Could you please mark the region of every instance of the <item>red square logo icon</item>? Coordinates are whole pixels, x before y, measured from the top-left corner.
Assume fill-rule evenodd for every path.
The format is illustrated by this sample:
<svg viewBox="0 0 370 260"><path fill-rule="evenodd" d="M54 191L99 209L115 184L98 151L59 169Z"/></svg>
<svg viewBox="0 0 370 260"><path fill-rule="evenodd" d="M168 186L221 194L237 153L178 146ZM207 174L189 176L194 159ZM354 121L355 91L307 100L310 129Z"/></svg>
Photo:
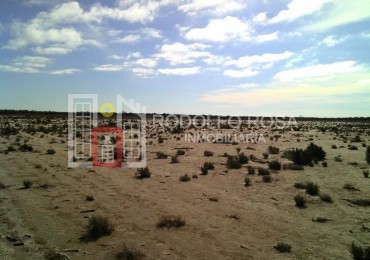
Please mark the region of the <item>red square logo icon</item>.
<svg viewBox="0 0 370 260"><path fill-rule="evenodd" d="M92 157L93 167L108 168L122 168L122 129L115 127L97 127L92 129Z"/></svg>

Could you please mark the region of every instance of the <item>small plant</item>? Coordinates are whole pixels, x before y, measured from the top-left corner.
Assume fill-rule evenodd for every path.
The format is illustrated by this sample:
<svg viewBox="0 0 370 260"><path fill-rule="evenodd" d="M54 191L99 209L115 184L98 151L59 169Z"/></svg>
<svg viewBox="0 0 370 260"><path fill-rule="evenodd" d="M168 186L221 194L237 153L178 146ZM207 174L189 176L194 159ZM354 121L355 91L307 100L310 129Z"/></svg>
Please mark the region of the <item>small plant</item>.
<svg viewBox="0 0 370 260"><path fill-rule="evenodd" d="M269 153L265 153L267 152L263 153L263 155L264 159L268 159L269 157Z"/></svg>
<svg viewBox="0 0 370 260"><path fill-rule="evenodd" d="M197 179L198 177L198 175L196 174L194 174L193 173L192 178Z"/></svg>
<svg viewBox="0 0 370 260"><path fill-rule="evenodd" d="M247 156L243 153L238 153L238 160L240 164L245 164L249 162L249 160L248 156Z"/></svg>
<svg viewBox="0 0 370 260"><path fill-rule="evenodd" d="M86 242L98 240L101 237L110 235L114 230L114 226L108 218L100 216L94 216L89 219L89 220L85 228L86 228L85 235L84 233L80 239L80 240Z"/></svg>
<svg viewBox="0 0 370 260"><path fill-rule="evenodd" d="M246 177L245 178L244 183L245 181L245 187L248 187L252 185L252 182L250 178Z"/></svg>
<svg viewBox="0 0 370 260"><path fill-rule="evenodd" d="M85 201L92 202L90 201L94 201L94 197L91 195L87 195L85 199Z"/></svg>
<svg viewBox="0 0 370 260"><path fill-rule="evenodd" d="M164 138L161 136L159 136L158 139L158 143L161 144L164 142Z"/></svg>
<svg viewBox="0 0 370 260"><path fill-rule="evenodd" d="M47 150L47 154L52 155L56 153L56 151L54 149L50 148Z"/></svg>
<svg viewBox="0 0 370 260"><path fill-rule="evenodd" d="M33 182L28 180L24 180L23 183L23 185L24 189L28 189L32 187L33 183Z"/></svg>
<svg viewBox="0 0 370 260"><path fill-rule="evenodd" d="M181 156L181 155L185 155L186 151L184 150L177 150L177 151L176 155Z"/></svg>
<svg viewBox="0 0 370 260"><path fill-rule="evenodd" d="M327 194L321 194L320 197L321 201L328 203L333 203L333 200L331 196Z"/></svg>
<svg viewBox="0 0 370 260"><path fill-rule="evenodd" d="M351 191L359 191L359 189L357 189L354 185L350 183L345 183L347 184L344 184L343 188Z"/></svg>
<svg viewBox="0 0 370 260"><path fill-rule="evenodd" d="M116 259L119 260L141 260L145 258L145 254L142 252L138 250L133 248L129 248L125 246L124 247L124 248L116 254Z"/></svg>
<svg viewBox="0 0 370 260"><path fill-rule="evenodd" d="M286 243L279 243L275 246L273 247L280 253L290 253L291 251L291 245L290 245Z"/></svg>
<svg viewBox="0 0 370 260"><path fill-rule="evenodd" d="M209 162L205 162L203 166L208 168L210 170L214 170L215 168L214 163Z"/></svg>
<svg viewBox="0 0 370 260"><path fill-rule="evenodd" d="M322 163L323 168L324 167L328 167L328 165L326 161L325 161L323 162Z"/></svg>
<svg viewBox="0 0 370 260"><path fill-rule="evenodd" d="M239 161L238 157L234 156L228 156L227 158L226 167L229 169L240 169L241 167L241 163Z"/></svg>
<svg viewBox="0 0 370 260"><path fill-rule="evenodd" d="M279 154L279 148L277 147L269 146L268 148L268 152L271 154Z"/></svg>
<svg viewBox="0 0 370 260"><path fill-rule="evenodd" d="M306 183L302 183L298 182L294 184L294 187L298 189L306 189L307 184Z"/></svg>
<svg viewBox="0 0 370 260"><path fill-rule="evenodd" d="M216 197L211 197L210 196L209 201L213 202L217 202L220 200Z"/></svg>
<svg viewBox="0 0 370 260"><path fill-rule="evenodd" d="M279 161L275 160L271 161L269 163L269 169L272 170L281 170L281 163Z"/></svg>
<svg viewBox="0 0 370 260"><path fill-rule="evenodd" d="M32 146L25 143L26 144L21 145L19 148L20 151L25 152L29 151L33 151L33 147Z"/></svg>
<svg viewBox="0 0 370 260"><path fill-rule="evenodd" d="M308 182L305 189L307 194L311 195L312 196L317 196L319 193L319 187L316 183L310 182Z"/></svg>
<svg viewBox="0 0 370 260"><path fill-rule="evenodd" d="M366 260L370 259L370 247L368 247L365 249L364 249L360 246L355 245L354 242L353 242L349 249L350 253L351 253L354 260Z"/></svg>
<svg viewBox="0 0 370 260"><path fill-rule="evenodd" d="M332 145L331 148L333 149L337 149L337 146L336 145Z"/></svg>
<svg viewBox="0 0 370 260"><path fill-rule="evenodd" d="M172 164L179 163L178 157L176 154L175 156L171 156L171 162Z"/></svg>
<svg viewBox="0 0 370 260"><path fill-rule="evenodd" d="M158 222L157 223L157 228L166 228L168 229L173 227L175 228L179 228L185 225L185 220L180 216L166 215L168 216L162 216Z"/></svg>
<svg viewBox="0 0 370 260"><path fill-rule="evenodd" d="M151 173L148 167L144 167L146 168L141 168L137 169L137 171L135 175L137 179L139 179L150 178L151 174Z"/></svg>
<svg viewBox="0 0 370 260"><path fill-rule="evenodd" d="M266 183L271 183L272 182L272 178L271 175L263 175L262 177L262 181Z"/></svg>
<svg viewBox="0 0 370 260"><path fill-rule="evenodd" d="M254 175L255 173L255 168L251 166L249 166L247 167L248 175Z"/></svg>
<svg viewBox="0 0 370 260"><path fill-rule="evenodd" d="M335 162L342 162L342 160L340 156L337 156L334 158Z"/></svg>
<svg viewBox="0 0 370 260"><path fill-rule="evenodd" d="M6 184L5 186L1 181L0 184L0 189L5 189L6 188Z"/></svg>
<svg viewBox="0 0 370 260"><path fill-rule="evenodd" d="M211 157L215 154L211 151L206 150L205 152L204 150L204 156L209 157Z"/></svg>
<svg viewBox="0 0 370 260"><path fill-rule="evenodd" d="M304 196L299 194L297 194L294 198L296 204L295 205L296 207L301 208L306 208L306 200Z"/></svg>
<svg viewBox="0 0 370 260"><path fill-rule="evenodd" d="M157 159L167 159L168 157L168 155L162 152L158 152L156 153Z"/></svg>
<svg viewBox="0 0 370 260"><path fill-rule="evenodd" d="M370 146L367 146L366 153L366 160L369 165L370 163Z"/></svg>
<svg viewBox="0 0 370 260"><path fill-rule="evenodd" d="M318 218L313 218L312 221L314 222L321 223L325 223L329 221L329 219L325 217L316 217Z"/></svg>
<svg viewBox="0 0 370 260"><path fill-rule="evenodd" d="M42 168L42 165L38 163L39 164L35 164L34 166L37 170L38 169Z"/></svg>
<svg viewBox="0 0 370 260"><path fill-rule="evenodd" d="M202 166L201 169L201 175L208 175L208 169L209 171L208 167Z"/></svg>
<svg viewBox="0 0 370 260"><path fill-rule="evenodd" d="M187 182L191 180L191 177L187 174L180 176L179 180L182 182Z"/></svg>
<svg viewBox="0 0 370 260"><path fill-rule="evenodd" d="M360 206L366 207L370 206L370 199L357 199L353 200L350 200L351 203L355 205Z"/></svg>
<svg viewBox="0 0 370 260"><path fill-rule="evenodd" d="M260 167L258 169L258 175L264 176L269 175L270 175L270 171L267 169Z"/></svg>
<svg viewBox="0 0 370 260"><path fill-rule="evenodd" d="M365 178L369 178L369 171L363 171L363 174Z"/></svg>
<svg viewBox="0 0 370 260"><path fill-rule="evenodd" d="M12 152L17 150L13 147L13 146L9 146L7 150L8 152Z"/></svg>

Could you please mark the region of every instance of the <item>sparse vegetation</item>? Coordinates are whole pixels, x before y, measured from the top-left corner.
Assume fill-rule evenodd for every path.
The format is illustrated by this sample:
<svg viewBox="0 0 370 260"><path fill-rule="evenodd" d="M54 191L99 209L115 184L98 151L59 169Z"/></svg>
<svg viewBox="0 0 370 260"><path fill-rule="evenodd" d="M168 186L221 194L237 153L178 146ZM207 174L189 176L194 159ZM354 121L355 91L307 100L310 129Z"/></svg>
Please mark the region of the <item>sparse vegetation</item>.
<svg viewBox="0 0 370 260"><path fill-rule="evenodd" d="M268 159L269 157L269 153L263 153L263 155L264 159Z"/></svg>
<svg viewBox="0 0 370 260"><path fill-rule="evenodd" d="M290 253L291 251L291 245L290 245L286 243L279 243L275 246L273 247L280 253Z"/></svg>
<svg viewBox="0 0 370 260"><path fill-rule="evenodd" d="M277 147L269 146L268 148L268 152L271 154L279 154L279 148Z"/></svg>
<svg viewBox="0 0 370 260"><path fill-rule="evenodd" d="M369 165L370 163L370 146L367 146L366 153L366 160Z"/></svg>
<svg viewBox="0 0 370 260"><path fill-rule="evenodd" d="M217 202L220 200L216 197L211 197L210 196L209 201L213 202Z"/></svg>
<svg viewBox="0 0 370 260"><path fill-rule="evenodd" d="M177 151L176 155L179 156L187 154L186 153L186 151L184 150L180 150L182 149L178 150Z"/></svg>
<svg viewBox="0 0 370 260"><path fill-rule="evenodd" d="M325 217L316 217L318 218L313 218L312 221L314 222L321 223L325 223L329 221L329 219Z"/></svg>
<svg viewBox="0 0 370 260"><path fill-rule="evenodd" d="M294 184L294 187L298 189L306 189L307 184L306 183L302 183L298 182Z"/></svg>
<svg viewBox="0 0 370 260"><path fill-rule="evenodd" d="M6 184L5 186L1 181L0 184L0 189L5 189L6 188Z"/></svg>
<svg viewBox="0 0 370 260"><path fill-rule="evenodd" d="M312 196L317 196L319 193L319 188L318 184L312 182L308 182L306 185L305 189L307 194L311 195Z"/></svg>
<svg viewBox="0 0 370 260"><path fill-rule="evenodd" d="M324 160L326 156L326 152L320 147L314 144L314 143L310 143L305 150L301 149L295 149L288 151L285 152L284 156L295 163L295 164L302 165L309 165L314 161L319 161Z"/></svg>
<svg viewBox="0 0 370 260"><path fill-rule="evenodd" d="M345 183L347 184L344 184L343 188L351 191L359 191L359 189L357 189L354 185L350 183Z"/></svg>
<svg viewBox="0 0 370 260"><path fill-rule="evenodd" d="M44 254L44 258L47 260L64 260L69 259L64 255L59 253L54 251L55 250L49 250Z"/></svg>
<svg viewBox="0 0 370 260"><path fill-rule="evenodd" d="M29 180L25 180L24 179L23 184L24 189L28 189L32 187L33 183L33 182Z"/></svg>
<svg viewBox="0 0 370 260"><path fill-rule="evenodd" d="M262 177L262 181L266 183L271 183L272 182L272 178L271 175L263 175Z"/></svg>
<svg viewBox="0 0 370 260"><path fill-rule="evenodd" d="M131 248L124 246L123 249L116 254L116 259L119 260L140 260L145 259L145 254L137 249Z"/></svg>
<svg viewBox="0 0 370 260"><path fill-rule="evenodd" d="M28 152L29 150L29 152L33 151L33 147L32 146L25 143L26 144L21 145L19 148L19 150L23 152Z"/></svg>
<svg viewBox="0 0 370 260"><path fill-rule="evenodd" d="M178 157L176 154L175 156L171 156L171 162L172 164L179 163Z"/></svg>
<svg viewBox="0 0 370 260"><path fill-rule="evenodd" d="M306 208L306 200L304 196L299 194L297 194L294 198L296 204L295 205L296 207L301 208Z"/></svg>
<svg viewBox="0 0 370 260"><path fill-rule="evenodd" d="M237 156L228 156L227 158L226 167L229 169L240 169L241 167L241 163L239 161Z"/></svg>
<svg viewBox="0 0 370 260"><path fill-rule="evenodd" d="M247 167L248 175L254 175L255 173L255 168L251 166L249 166Z"/></svg>
<svg viewBox="0 0 370 260"><path fill-rule="evenodd" d="M244 181L245 183L245 187L248 187L252 185L252 182L250 178L246 177L245 177Z"/></svg>
<svg viewBox="0 0 370 260"><path fill-rule="evenodd" d="M167 159L168 157L168 155L162 152L158 152L156 153L157 159Z"/></svg>
<svg viewBox="0 0 370 260"><path fill-rule="evenodd" d="M321 194L320 197L321 201L328 203L333 203L333 200L331 196L327 194Z"/></svg>
<svg viewBox="0 0 370 260"><path fill-rule="evenodd" d="M56 151L54 149L50 148L47 150L47 154L52 155L56 153Z"/></svg>
<svg viewBox="0 0 370 260"><path fill-rule="evenodd" d="M270 161L268 165L269 165L269 169L272 170L277 170L277 171L281 170L281 163L279 161L275 160L271 161Z"/></svg>
<svg viewBox="0 0 370 260"><path fill-rule="evenodd" d="M264 176L269 175L270 175L270 171L267 169L260 167L258 169L258 175Z"/></svg>
<svg viewBox="0 0 370 260"><path fill-rule="evenodd" d="M148 167L144 167L146 168L141 168L137 169L137 171L135 175L137 179L139 179L150 178L151 174L151 173Z"/></svg>
<svg viewBox="0 0 370 260"><path fill-rule="evenodd" d="M360 206L366 207L370 206L370 199L353 199L355 200L350 200L351 203L355 205Z"/></svg>
<svg viewBox="0 0 370 260"><path fill-rule="evenodd" d="M12 152L17 150L13 147L13 146L9 146L7 150L8 152Z"/></svg>
<svg viewBox="0 0 370 260"><path fill-rule="evenodd" d="M323 168L324 167L328 167L328 165L326 161L325 161L323 162L322 163Z"/></svg>
<svg viewBox="0 0 370 260"><path fill-rule="evenodd" d="M113 224L108 218L100 216L92 216L89 220L85 228L87 228L86 229L85 233L81 236L80 240L86 242L98 240L101 237L110 235L114 230L114 226Z"/></svg>
<svg viewBox="0 0 370 260"><path fill-rule="evenodd" d="M92 202L90 201L94 201L94 197L91 195L87 195L85 199L85 201Z"/></svg>
<svg viewBox="0 0 370 260"><path fill-rule="evenodd" d="M157 223L157 228L166 228L168 229L173 227L174 228L179 228L185 225L185 220L180 216L166 215L168 216L162 216L158 222Z"/></svg>
<svg viewBox="0 0 370 260"><path fill-rule="evenodd" d="M289 164L284 164L283 167L284 170L293 170L295 171L304 170L304 167L302 165L298 165L293 163L287 163Z"/></svg>
<svg viewBox="0 0 370 260"><path fill-rule="evenodd" d="M205 152L204 150L204 156L209 157L211 157L215 154L211 151L206 150Z"/></svg>
<svg viewBox="0 0 370 260"><path fill-rule="evenodd" d="M365 178L369 178L369 171L363 171L363 174Z"/></svg>
<svg viewBox="0 0 370 260"><path fill-rule="evenodd" d="M179 179L181 182L187 182L191 180L191 177L187 174L183 174L185 175L181 175Z"/></svg>

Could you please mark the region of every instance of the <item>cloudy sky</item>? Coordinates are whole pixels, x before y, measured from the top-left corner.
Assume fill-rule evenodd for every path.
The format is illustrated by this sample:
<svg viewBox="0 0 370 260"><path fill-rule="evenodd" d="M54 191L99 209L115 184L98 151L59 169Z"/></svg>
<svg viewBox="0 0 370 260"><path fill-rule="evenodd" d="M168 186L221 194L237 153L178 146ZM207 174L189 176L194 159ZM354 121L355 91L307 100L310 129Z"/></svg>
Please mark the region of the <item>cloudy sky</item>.
<svg viewBox="0 0 370 260"><path fill-rule="evenodd" d="M146 105L148 112L160 112L194 114L316 116L370 116L370 0L347 1L339 0L243 0L115 0L111 1L13 0L0 0L0 108L67 111L68 94L92 93L99 95L99 102L114 102L116 93Z"/></svg>

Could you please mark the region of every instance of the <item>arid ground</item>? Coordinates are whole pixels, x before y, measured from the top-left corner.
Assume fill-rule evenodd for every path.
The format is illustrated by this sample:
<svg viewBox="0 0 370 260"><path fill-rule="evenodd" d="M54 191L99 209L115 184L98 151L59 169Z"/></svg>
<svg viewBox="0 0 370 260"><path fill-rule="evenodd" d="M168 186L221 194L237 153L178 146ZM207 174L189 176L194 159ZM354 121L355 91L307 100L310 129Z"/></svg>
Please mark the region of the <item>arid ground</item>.
<svg viewBox="0 0 370 260"><path fill-rule="evenodd" d="M370 246L370 207L356 205L356 199L370 199L370 178L365 178L363 173L370 169L365 159L366 146L370 144L369 123L317 122L298 122L299 127L293 130L243 129L243 133L258 132L263 134L266 142L229 144L199 143L185 143L184 133L174 134L149 127L147 131L147 165L151 173L150 178L139 179L135 177L136 169L105 168L68 168L67 157L67 130L44 133L40 132L30 133L23 132L29 119L12 119L14 126L20 130L17 134L1 136L0 173L0 259L42 259L53 251L55 259L115 259L117 254L125 247L145 254L145 259L351 259L350 247L352 243L366 247ZM326 168L322 160L301 170L284 169L270 172L271 182L264 182L262 176L258 174L258 167L269 168L269 161L278 160L282 165L293 163L286 158L282 158L283 152L293 148L305 148L311 143L321 146L326 153ZM104 216L114 224L113 232L94 241L80 241L91 216ZM251 159L239 169L227 169L225 153L237 156L237 148ZM319 195L329 194L333 203L324 202L319 196L311 196L303 189L296 188L295 183L313 182L319 186ZM181 216L186 224L178 228L158 228L157 224L160 218L169 215ZM291 245L291 253L280 253L274 248L279 242ZM303 195L307 201L305 209L297 207L294 198L297 194ZM214 163L215 168L203 176L200 168L206 162ZM268 146L280 148L278 154L271 154L265 159L262 153L268 153ZM182 149L186 154L177 156L179 163L171 163L171 157ZM33 151L21 151L20 147L25 143L33 147ZM248 165L257 169L255 175L248 175ZM166 159L157 159L158 151L170 156ZM187 173L191 181L180 181L179 177ZM23 183L28 179L33 185L26 189ZM212 151L214 156L204 156L205 151ZM251 181L250 187L245 185L246 176ZM55 154L48 154L47 149L55 149ZM165 140L158 144L159 135ZM206 133L210 130L196 130ZM231 133L236 130L222 130Z"/></svg>

